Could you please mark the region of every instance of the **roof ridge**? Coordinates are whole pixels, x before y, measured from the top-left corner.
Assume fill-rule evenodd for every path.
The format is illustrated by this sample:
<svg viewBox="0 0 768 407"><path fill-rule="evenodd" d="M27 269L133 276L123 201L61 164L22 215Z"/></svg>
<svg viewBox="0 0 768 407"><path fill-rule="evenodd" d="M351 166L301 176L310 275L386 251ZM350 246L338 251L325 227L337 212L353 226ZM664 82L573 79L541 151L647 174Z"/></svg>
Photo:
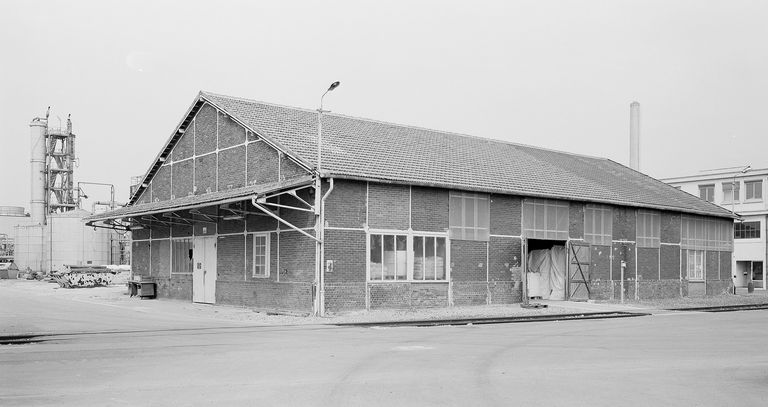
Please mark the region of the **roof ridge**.
<svg viewBox="0 0 768 407"><path fill-rule="evenodd" d="M595 156L564 151L556 149L509 141L450 131L436 129L413 125L397 123L393 122L357 116L328 112L325 116L331 116L393 126L414 130L426 131L443 134L493 142L514 146L563 154L571 156L581 157L599 160L611 160L606 157ZM215 96L237 100L290 109L312 113L317 113L317 110L279 104L253 99L227 95L211 92L201 90L199 94Z"/></svg>

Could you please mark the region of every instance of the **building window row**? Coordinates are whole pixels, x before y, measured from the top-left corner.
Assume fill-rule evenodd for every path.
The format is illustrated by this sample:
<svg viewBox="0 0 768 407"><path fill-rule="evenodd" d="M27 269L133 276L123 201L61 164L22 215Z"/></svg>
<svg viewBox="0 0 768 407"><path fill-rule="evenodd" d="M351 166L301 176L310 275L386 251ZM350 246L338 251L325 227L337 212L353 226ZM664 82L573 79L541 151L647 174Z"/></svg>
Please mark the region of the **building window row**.
<svg viewBox="0 0 768 407"><path fill-rule="evenodd" d="M606 206L592 205L587 205L585 208L584 222L584 238L589 244L611 246L613 216L611 208Z"/></svg>
<svg viewBox="0 0 768 407"><path fill-rule="evenodd" d="M722 181L723 202L726 203L739 202L741 199L741 181L734 182ZM756 180L752 181L744 181L745 196L744 200L762 200L762 180ZM700 198L710 202L715 202L715 184L698 185Z"/></svg>
<svg viewBox="0 0 768 407"><path fill-rule="evenodd" d="M655 212L645 211L637 211L637 226L636 239L638 247L652 248L656 248L660 247L660 214Z"/></svg>
<svg viewBox="0 0 768 407"><path fill-rule="evenodd" d="M682 216L681 239L681 245L683 249L732 251L733 243L733 222L729 220L717 220L695 216Z"/></svg>
<svg viewBox="0 0 768 407"><path fill-rule="evenodd" d="M380 233L371 233L369 241L369 280L374 281L443 281L447 280L448 249L446 236L440 236Z"/></svg>
<svg viewBox="0 0 768 407"><path fill-rule="evenodd" d="M734 239L758 239L761 237L761 233L760 221L753 221L749 222L738 222L734 224Z"/></svg>
<svg viewBox="0 0 768 407"><path fill-rule="evenodd" d="M454 191L450 191L449 196L449 234L452 239L465 240L488 241L490 233L490 198L488 194L467 193Z"/></svg>

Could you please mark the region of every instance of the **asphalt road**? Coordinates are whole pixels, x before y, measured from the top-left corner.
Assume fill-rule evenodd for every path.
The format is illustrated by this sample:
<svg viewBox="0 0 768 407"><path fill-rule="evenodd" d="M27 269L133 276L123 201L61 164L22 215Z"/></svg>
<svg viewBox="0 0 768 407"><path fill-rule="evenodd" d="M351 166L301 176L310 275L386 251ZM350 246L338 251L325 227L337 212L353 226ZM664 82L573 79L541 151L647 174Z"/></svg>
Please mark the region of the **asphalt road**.
<svg viewBox="0 0 768 407"><path fill-rule="evenodd" d="M42 343L0 346L0 405L54 405L58 406L109 405L405 406L695 406L765 406L764 387L768 379L768 353L766 349L768 310L722 313L685 313L620 319L423 328L344 328L327 326L210 328L206 329L169 328L140 332L60 336Z"/></svg>

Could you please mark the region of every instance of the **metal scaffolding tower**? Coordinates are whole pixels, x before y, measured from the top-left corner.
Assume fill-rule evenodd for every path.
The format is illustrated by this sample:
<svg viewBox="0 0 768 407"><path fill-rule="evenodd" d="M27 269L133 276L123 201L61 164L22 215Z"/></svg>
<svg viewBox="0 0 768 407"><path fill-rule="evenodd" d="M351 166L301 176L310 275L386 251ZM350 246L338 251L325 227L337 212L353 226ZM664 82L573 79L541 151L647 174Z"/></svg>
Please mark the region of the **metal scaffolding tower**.
<svg viewBox="0 0 768 407"><path fill-rule="evenodd" d="M45 185L46 213L65 212L77 208L77 203L75 198L73 173L76 160L75 153L75 135L72 131L72 123L68 116L66 129L48 127L46 134L46 181Z"/></svg>

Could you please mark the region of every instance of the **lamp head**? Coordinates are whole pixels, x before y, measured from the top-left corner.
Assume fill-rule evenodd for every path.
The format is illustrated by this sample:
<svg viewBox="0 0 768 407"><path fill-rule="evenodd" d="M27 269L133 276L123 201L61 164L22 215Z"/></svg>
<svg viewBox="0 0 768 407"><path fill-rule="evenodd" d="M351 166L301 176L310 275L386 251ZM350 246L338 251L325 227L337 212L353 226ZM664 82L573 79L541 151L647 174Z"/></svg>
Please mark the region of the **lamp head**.
<svg viewBox="0 0 768 407"><path fill-rule="evenodd" d="M750 169L751 171L751 165L746 166L743 170L742 168L741 173L745 173L749 171Z"/></svg>
<svg viewBox="0 0 768 407"><path fill-rule="evenodd" d="M338 87L340 84L340 82L338 81L336 81L332 83L328 89L328 91L331 91Z"/></svg>

